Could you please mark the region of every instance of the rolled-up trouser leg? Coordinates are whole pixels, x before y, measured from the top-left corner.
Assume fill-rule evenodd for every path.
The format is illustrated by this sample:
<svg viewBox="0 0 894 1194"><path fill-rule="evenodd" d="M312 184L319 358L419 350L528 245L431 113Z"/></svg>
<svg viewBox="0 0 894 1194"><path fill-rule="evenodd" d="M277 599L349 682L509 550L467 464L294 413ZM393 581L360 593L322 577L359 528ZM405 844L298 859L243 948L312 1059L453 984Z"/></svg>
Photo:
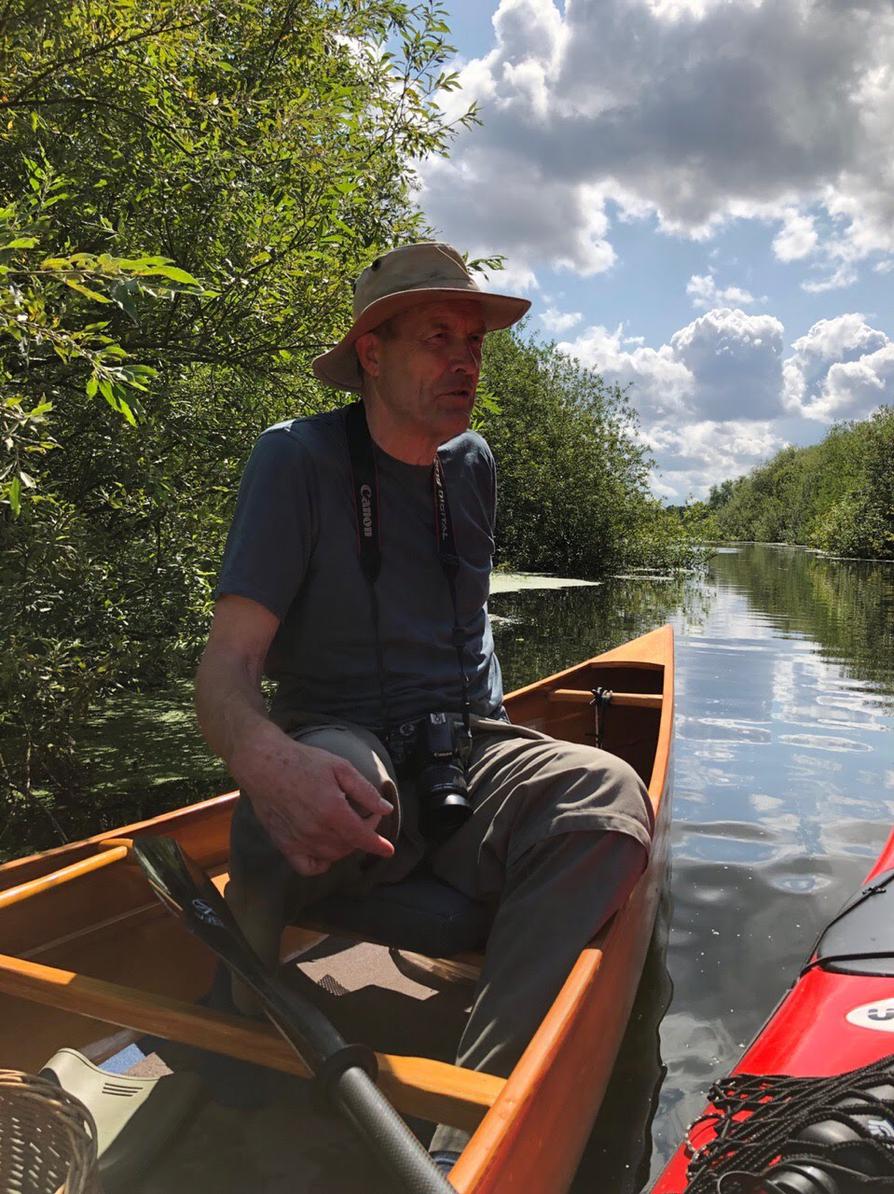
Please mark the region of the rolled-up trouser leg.
<svg viewBox="0 0 894 1194"><path fill-rule="evenodd" d="M232 822L229 879L224 892L225 898L243 934L268 968L272 969L278 961L287 897L293 874L291 867L275 848L255 815L248 798L243 793L237 806ZM231 981L232 999L238 1009L246 1015L257 1015L262 1010L259 1001L247 985L232 976Z"/></svg>
<svg viewBox="0 0 894 1194"><path fill-rule="evenodd" d="M297 912L337 890L354 885L367 885L375 880L377 861L368 855L354 854L333 864L324 874L310 877L298 875L278 851L255 814L249 798L242 796L236 809L231 829L230 876L224 895L249 943L272 970L278 961L283 927ZM345 758L394 805L395 812L379 824L379 832L395 841L400 823L396 783L392 765L379 739L359 727L336 725L308 725L295 730L292 735L303 743ZM261 1010L257 998L240 980L232 979L233 1001L242 1013L255 1016Z"/></svg>

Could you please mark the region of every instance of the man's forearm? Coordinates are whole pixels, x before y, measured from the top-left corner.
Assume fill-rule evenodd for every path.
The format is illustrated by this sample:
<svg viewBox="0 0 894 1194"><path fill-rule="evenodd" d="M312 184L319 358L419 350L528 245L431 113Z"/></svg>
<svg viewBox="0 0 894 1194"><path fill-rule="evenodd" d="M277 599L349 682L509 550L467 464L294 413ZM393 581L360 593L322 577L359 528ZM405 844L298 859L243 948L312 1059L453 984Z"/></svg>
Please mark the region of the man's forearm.
<svg viewBox="0 0 894 1194"><path fill-rule="evenodd" d="M201 661L196 678L195 700L198 723L204 737L211 749L232 768L233 760L244 738L262 727L271 728L260 686L260 677L244 659L228 652L207 648Z"/></svg>
<svg viewBox="0 0 894 1194"><path fill-rule="evenodd" d="M222 758L275 846L298 873L309 877L324 873L333 862L360 850L386 857L393 855L393 845L376 831L380 818L392 812L392 805L348 760L321 749L294 741L269 719L260 689L261 663L256 666L242 652L211 642L204 655L196 679L196 706L199 724L208 744Z"/></svg>

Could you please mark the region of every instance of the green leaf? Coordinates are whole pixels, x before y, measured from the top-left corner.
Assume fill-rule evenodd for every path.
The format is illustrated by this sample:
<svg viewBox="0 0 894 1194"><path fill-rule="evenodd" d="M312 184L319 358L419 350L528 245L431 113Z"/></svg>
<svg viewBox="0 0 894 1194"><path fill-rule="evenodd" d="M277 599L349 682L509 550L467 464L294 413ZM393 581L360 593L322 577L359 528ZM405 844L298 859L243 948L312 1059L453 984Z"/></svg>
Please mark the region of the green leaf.
<svg viewBox="0 0 894 1194"><path fill-rule="evenodd" d="M4 245L0 246L0 251L23 248L32 248L38 244L38 237L27 236L25 237L18 237Z"/></svg>
<svg viewBox="0 0 894 1194"><path fill-rule="evenodd" d="M18 476L14 476L8 487L8 493L9 503L13 512L16 517L20 514L21 506L21 483Z"/></svg>
<svg viewBox="0 0 894 1194"><path fill-rule="evenodd" d="M92 375L86 382L85 390L88 398L93 398L97 393L99 386L99 382L96 375Z"/></svg>
<svg viewBox="0 0 894 1194"><path fill-rule="evenodd" d="M166 265L146 269L141 271L141 276L162 276L181 283L199 288L201 284L190 274L186 271L172 265Z"/></svg>
<svg viewBox="0 0 894 1194"><path fill-rule="evenodd" d="M111 302L112 300L96 291L71 278L63 277L62 280L64 284L73 290L96 302L106 304Z"/></svg>
<svg viewBox="0 0 894 1194"><path fill-rule="evenodd" d="M119 396L117 400L118 402L118 408L130 425L136 427L137 423L131 407L124 398Z"/></svg>

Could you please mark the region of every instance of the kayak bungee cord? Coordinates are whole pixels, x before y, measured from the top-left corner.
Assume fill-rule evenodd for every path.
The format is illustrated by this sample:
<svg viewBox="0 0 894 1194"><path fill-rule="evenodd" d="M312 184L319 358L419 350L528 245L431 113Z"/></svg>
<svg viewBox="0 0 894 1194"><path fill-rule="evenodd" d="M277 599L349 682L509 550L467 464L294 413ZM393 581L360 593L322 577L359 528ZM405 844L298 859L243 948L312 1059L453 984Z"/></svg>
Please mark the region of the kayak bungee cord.
<svg viewBox="0 0 894 1194"><path fill-rule="evenodd" d="M377 1069L375 1054L365 1045L348 1045L325 1015L305 996L270 973L243 935L229 907L208 876L172 838L142 837L134 841L133 851L158 899L216 954L258 996L270 1020L313 1073L322 1090L351 1123L408 1194L449 1194L453 1189L431 1157L375 1084ZM311 983L297 972L294 979Z"/></svg>
<svg viewBox="0 0 894 1194"><path fill-rule="evenodd" d="M860 1194L863 1190L889 1194L894 1187L894 1058L888 1057L856 1070L823 1078L796 1078L784 1075L734 1074L714 1084L707 1095L713 1109L691 1126L689 1136L703 1123L709 1120L715 1134L705 1145L692 1151L684 1194Z"/></svg>

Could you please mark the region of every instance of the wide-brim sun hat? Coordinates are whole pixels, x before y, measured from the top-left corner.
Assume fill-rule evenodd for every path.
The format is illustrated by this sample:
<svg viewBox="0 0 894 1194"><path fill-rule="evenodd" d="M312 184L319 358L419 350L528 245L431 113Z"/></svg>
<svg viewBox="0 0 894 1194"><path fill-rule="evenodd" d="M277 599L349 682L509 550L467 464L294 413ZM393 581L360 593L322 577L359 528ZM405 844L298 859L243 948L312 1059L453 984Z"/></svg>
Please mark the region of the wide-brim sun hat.
<svg viewBox="0 0 894 1194"><path fill-rule="evenodd" d="M507 328L519 320L528 310L531 302L527 299L484 291L478 286L458 251L448 244L439 242L421 242L394 249L376 259L361 273L355 285L353 303L353 324L344 337L330 350L314 359L312 366L315 376L324 384L340 389L359 392L363 382L355 347L357 339L393 317L422 303L444 300L468 300L479 304L487 332Z"/></svg>

